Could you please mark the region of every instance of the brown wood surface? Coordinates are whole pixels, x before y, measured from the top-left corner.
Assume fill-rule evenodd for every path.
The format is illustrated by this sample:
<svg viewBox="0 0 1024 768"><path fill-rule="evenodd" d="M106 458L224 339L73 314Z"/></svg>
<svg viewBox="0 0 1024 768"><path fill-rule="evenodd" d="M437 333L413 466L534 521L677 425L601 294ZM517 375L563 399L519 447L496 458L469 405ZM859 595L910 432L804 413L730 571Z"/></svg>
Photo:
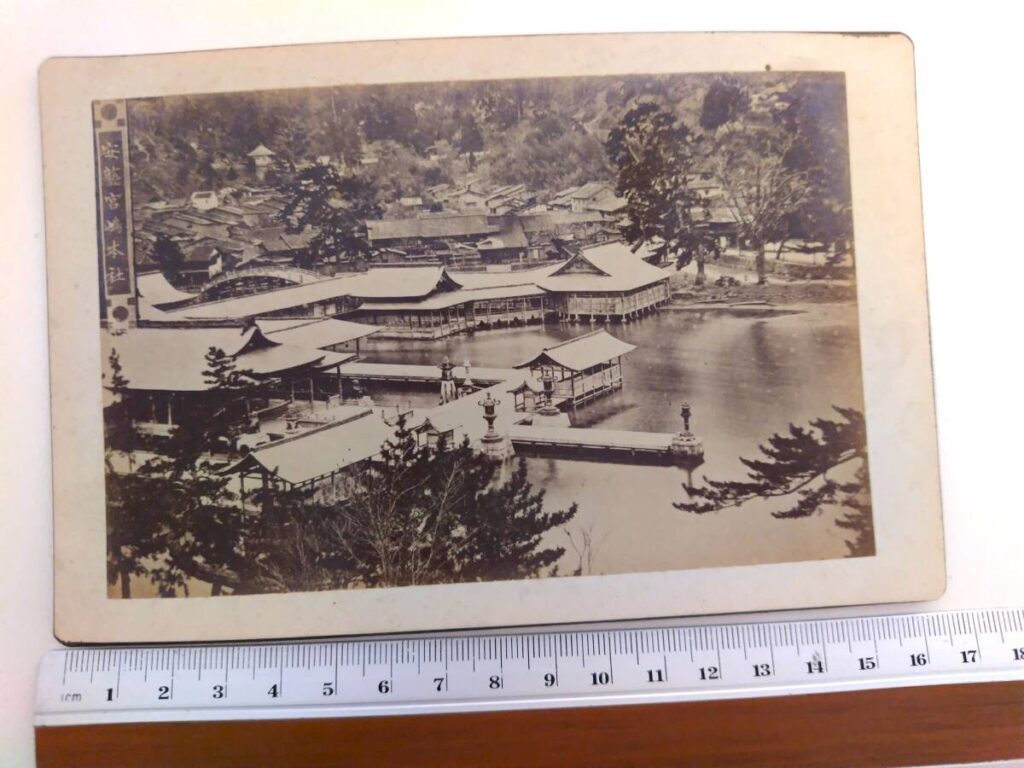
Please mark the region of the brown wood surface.
<svg viewBox="0 0 1024 768"><path fill-rule="evenodd" d="M482 713L252 722L140 724L38 728L36 733L38 767L45 768L318 768L329 766L530 766L643 766L647 768L693 766L903 766L1024 758L1024 682L926 687L711 702Z"/></svg>

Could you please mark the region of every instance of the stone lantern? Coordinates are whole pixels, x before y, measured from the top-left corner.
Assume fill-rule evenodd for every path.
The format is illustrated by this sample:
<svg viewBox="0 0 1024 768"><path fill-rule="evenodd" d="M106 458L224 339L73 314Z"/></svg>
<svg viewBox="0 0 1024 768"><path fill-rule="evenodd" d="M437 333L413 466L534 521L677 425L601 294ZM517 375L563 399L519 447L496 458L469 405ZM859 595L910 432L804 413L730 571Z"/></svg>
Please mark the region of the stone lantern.
<svg viewBox="0 0 1024 768"><path fill-rule="evenodd" d="M690 425L692 414L692 408L688 401L680 404L680 416L683 421L683 430L674 436L669 449L676 465L686 469L689 474L693 469L703 463L704 457L704 450L702 441L691 432Z"/></svg>
<svg viewBox="0 0 1024 768"><path fill-rule="evenodd" d="M541 407L534 415L531 422L532 426L541 427L567 427L571 425L569 415L559 410L554 403L554 392L555 376L554 367L549 365L541 366L540 379L542 386L542 400Z"/></svg>
<svg viewBox="0 0 1024 768"><path fill-rule="evenodd" d="M546 365L541 367L541 374L540 378L543 389L543 396L544 402L539 412L546 416L553 416L560 413L554 403L554 384L555 382L554 369L551 365Z"/></svg>
<svg viewBox="0 0 1024 768"><path fill-rule="evenodd" d="M471 368L470 362L467 358L464 363L465 376L462 387L462 392L467 395L473 392L475 388L475 386L471 378L470 372Z"/></svg>
<svg viewBox="0 0 1024 768"><path fill-rule="evenodd" d="M452 371L455 366L451 363L448 357L445 357L440 367L441 373L441 381L440 404L444 405L455 400L458 394Z"/></svg>
<svg viewBox="0 0 1024 768"><path fill-rule="evenodd" d="M488 391L485 398L477 402L483 409L483 417L487 424L487 430L480 440L479 447L484 454L492 458L502 461L513 456L514 450L508 434L499 433L495 428L495 422L498 417L497 407L501 404L500 400L494 398Z"/></svg>

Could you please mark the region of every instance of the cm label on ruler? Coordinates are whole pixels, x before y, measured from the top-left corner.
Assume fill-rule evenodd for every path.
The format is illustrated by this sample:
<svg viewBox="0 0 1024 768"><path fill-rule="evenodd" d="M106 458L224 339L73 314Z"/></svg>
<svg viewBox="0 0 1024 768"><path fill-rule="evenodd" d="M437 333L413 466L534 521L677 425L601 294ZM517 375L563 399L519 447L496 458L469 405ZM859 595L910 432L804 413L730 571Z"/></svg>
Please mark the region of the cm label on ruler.
<svg viewBox="0 0 1024 768"><path fill-rule="evenodd" d="M526 699L549 703L562 699L575 702L626 695L662 695L678 699L752 695L947 682L987 675L993 679L1024 677L1024 611L1007 610L843 620L597 631L458 636L388 640L358 640L321 643L130 649L59 650L46 658L40 672L39 714L148 711L242 707L371 707L463 701L485 706Z"/></svg>

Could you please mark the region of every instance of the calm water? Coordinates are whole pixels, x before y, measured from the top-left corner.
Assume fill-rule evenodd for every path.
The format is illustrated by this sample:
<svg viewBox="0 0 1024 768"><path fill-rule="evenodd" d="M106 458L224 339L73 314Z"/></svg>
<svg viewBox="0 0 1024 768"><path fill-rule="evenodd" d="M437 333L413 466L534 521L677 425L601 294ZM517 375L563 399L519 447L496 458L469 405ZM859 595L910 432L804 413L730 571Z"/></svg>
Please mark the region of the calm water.
<svg viewBox="0 0 1024 768"><path fill-rule="evenodd" d="M638 347L624 359L624 390L578 410L575 426L674 433L680 429L679 402L688 399L693 409L692 429L704 440L706 462L693 476L740 479L744 469L738 458L755 456L758 444L774 432L830 414L832 404L863 408L856 313L853 305L811 305L802 313L757 316L667 310L634 323L609 326L610 333ZM578 501L580 511L567 530L549 532L550 543L568 547L561 566L572 571L581 561L575 549L589 538L589 573L658 570L841 557L846 554L843 532L834 525L834 513L798 520L776 520L765 502L699 516L675 510L671 502L685 499L683 471L676 468L637 466L533 457L528 462L531 481L547 490L546 505L557 509ZM429 342L369 341L364 356L371 361L437 364L447 355L457 365L468 359L475 366L509 367L533 357L541 348L591 330L588 324L553 324L496 331Z"/></svg>

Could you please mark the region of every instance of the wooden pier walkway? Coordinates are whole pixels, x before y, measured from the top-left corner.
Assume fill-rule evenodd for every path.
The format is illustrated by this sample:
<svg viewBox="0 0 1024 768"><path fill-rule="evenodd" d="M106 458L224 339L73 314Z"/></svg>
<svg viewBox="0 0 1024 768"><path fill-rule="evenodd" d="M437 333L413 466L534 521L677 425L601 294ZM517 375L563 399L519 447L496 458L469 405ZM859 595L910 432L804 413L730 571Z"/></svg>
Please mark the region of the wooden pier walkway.
<svg viewBox="0 0 1024 768"><path fill-rule="evenodd" d="M438 366L388 363L377 363L356 361L339 365L338 372L344 378L368 381L412 383L439 383L441 379L441 371ZM507 381L514 383L520 382L528 375L523 371L512 369L477 367L470 366L470 377L474 383L485 385L492 385ZM462 382L466 376L465 367L457 365L451 370L455 381Z"/></svg>
<svg viewBox="0 0 1024 768"><path fill-rule="evenodd" d="M526 454L549 455L563 458L596 459L616 461L625 463L668 464L677 463L671 447L675 434L568 427L538 427L517 424L509 427L509 435L516 450Z"/></svg>

